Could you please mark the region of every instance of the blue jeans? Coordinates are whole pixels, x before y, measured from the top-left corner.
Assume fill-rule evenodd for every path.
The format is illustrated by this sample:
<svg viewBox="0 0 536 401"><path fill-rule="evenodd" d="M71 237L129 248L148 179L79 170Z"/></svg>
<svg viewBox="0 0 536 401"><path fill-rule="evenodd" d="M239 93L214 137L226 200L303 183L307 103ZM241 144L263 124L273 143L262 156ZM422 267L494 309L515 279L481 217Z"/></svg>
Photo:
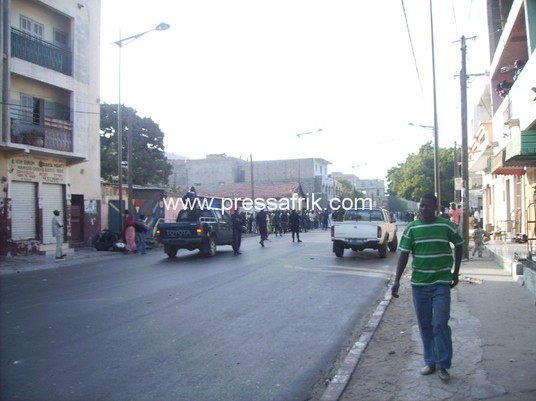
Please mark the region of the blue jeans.
<svg viewBox="0 0 536 401"><path fill-rule="evenodd" d="M449 369L451 365L453 350L452 345L451 330L448 324L450 316L450 285L437 284L426 286L412 286L413 301L419 326L420 333L423 344L424 354L424 361L426 365Z"/></svg>
<svg viewBox="0 0 536 401"><path fill-rule="evenodd" d="M141 253L144 254L146 253L146 244L145 233L141 232L137 233L136 233L138 240L136 247L136 251Z"/></svg>

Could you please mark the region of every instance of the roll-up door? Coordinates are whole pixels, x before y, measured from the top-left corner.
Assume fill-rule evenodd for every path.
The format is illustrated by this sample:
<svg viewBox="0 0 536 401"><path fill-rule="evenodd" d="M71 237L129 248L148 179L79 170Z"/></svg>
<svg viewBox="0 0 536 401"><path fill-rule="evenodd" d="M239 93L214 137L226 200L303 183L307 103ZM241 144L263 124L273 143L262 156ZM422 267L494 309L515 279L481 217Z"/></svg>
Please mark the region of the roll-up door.
<svg viewBox="0 0 536 401"><path fill-rule="evenodd" d="M36 193L36 184L32 182L25 182L13 181L10 189L11 199L12 223L12 240L18 240L37 239L37 208L36 204L37 200Z"/></svg>
<svg viewBox="0 0 536 401"><path fill-rule="evenodd" d="M52 235L52 225L53 211L57 209L60 211L60 221L65 222L65 217L63 207L64 204L63 185L53 184L42 184L41 190L41 194L43 202L43 244L51 243L55 243L56 239Z"/></svg>

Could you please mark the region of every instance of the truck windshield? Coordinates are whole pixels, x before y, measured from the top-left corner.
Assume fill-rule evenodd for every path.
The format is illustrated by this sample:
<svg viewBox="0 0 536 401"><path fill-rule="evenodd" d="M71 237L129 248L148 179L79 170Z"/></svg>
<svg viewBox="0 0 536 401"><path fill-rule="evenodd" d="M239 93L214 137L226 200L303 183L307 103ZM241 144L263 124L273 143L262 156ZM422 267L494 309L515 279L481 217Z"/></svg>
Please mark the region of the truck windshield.
<svg viewBox="0 0 536 401"><path fill-rule="evenodd" d="M198 221L201 217L206 217L210 218L214 216L210 213L210 210L195 209L189 210L185 209L180 211L176 221L179 222L183 221L184 222L194 222Z"/></svg>
<svg viewBox="0 0 536 401"><path fill-rule="evenodd" d="M357 209L355 210L348 210L345 215L344 220L349 221L383 221L382 213L381 210L367 209Z"/></svg>

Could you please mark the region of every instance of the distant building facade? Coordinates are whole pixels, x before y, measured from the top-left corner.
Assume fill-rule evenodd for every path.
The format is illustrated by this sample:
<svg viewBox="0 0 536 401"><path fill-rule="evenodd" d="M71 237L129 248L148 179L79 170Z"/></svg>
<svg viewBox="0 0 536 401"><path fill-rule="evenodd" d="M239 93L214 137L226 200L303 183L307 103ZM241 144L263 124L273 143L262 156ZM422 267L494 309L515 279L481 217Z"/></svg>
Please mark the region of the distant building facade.
<svg viewBox="0 0 536 401"><path fill-rule="evenodd" d="M380 179L359 179L356 188L360 191L364 193L366 197L372 200L373 205L383 207L387 205L385 193L385 184L384 180Z"/></svg>
<svg viewBox="0 0 536 401"><path fill-rule="evenodd" d="M353 189L360 191L364 194L366 198L371 199L374 206L382 207L386 207L387 203L385 187L385 181L381 179L361 179L353 174L345 174L341 172L334 172L330 175L336 180L344 179L351 183Z"/></svg>
<svg viewBox="0 0 536 401"><path fill-rule="evenodd" d="M220 154L218 155L209 155L204 159L193 159L169 160L174 169L169 182L170 186L177 192L186 191L191 185L205 192L210 188L217 186L225 187L232 184L249 183L253 188L251 192L254 196L256 184L264 186L271 184L275 185L283 183L296 183L309 202L305 201L304 206L314 204L321 208L327 208L331 199L336 196L336 182L328 173L330 162L321 158L312 158L277 160L259 161L251 161Z"/></svg>

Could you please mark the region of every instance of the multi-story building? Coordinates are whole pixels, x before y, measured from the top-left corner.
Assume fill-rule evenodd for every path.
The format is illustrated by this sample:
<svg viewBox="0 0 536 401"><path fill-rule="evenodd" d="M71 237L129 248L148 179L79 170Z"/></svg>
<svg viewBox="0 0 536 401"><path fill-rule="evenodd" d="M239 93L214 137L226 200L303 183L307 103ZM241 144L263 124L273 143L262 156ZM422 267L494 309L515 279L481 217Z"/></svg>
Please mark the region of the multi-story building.
<svg viewBox="0 0 536 401"><path fill-rule="evenodd" d="M240 183L253 183L253 195L255 186L285 183L296 183L295 188L301 187L300 191L310 201L303 204L314 204L324 208L328 207L330 200L336 196L335 180L328 173L329 162L321 158L311 158L259 161L245 160L228 156L224 154L219 155L209 155L203 159L169 160L175 170L170 177L170 186L179 192L187 190L191 186L195 186L206 192L214 187Z"/></svg>
<svg viewBox="0 0 536 401"><path fill-rule="evenodd" d="M367 199L371 199L373 204L377 206L386 207L385 182L383 179L360 179L357 184L356 188L365 194Z"/></svg>
<svg viewBox="0 0 536 401"><path fill-rule="evenodd" d="M482 208L484 227L494 231L501 231L511 236L518 234L525 234L532 238L536 237L535 211L536 191L536 11L536 0L488 0L488 22L490 42L490 75L486 86L474 110L473 138L469 150L469 171L480 175L479 179L470 184L470 193L473 198L472 205Z"/></svg>
<svg viewBox="0 0 536 401"><path fill-rule="evenodd" d="M169 161L173 167L173 171L168 180L169 186L179 193L188 191L190 186L204 187L222 186L228 184L246 182L246 170L250 168L250 163L246 160L229 156L225 154L208 154L205 159L170 159Z"/></svg>
<svg viewBox="0 0 536 401"><path fill-rule="evenodd" d="M2 98L0 120L0 254L19 252L25 249L39 250L43 244L55 243L51 230L51 220L55 209L59 210L64 223L64 241L74 244L89 244L90 240L100 229L100 127L99 80L100 0L61 1L57 0L3 0L0 4L1 52L2 56L0 85Z"/></svg>
<svg viewBox="0 0 536 401"><path fill-rule="evenodd" d="M379 206L383 207L387 206L387 202L385 190L385 181L382 179L359 179L356 175L352 174L344 174L340 172L335 172L330 175L336 179L344 179L350 182L353 188L354 189L363 193L365 197L371 200L374 206Z"/></svg>
<svg viewBox="0 0 536 401"><path fill-rule="evenodd" d="M306 203L312 208L312 205L317 205L324 209L328 207L330 200L336 196L334 179L328 173L328 168L331 163L325 159L319 158L303 158L299 159L274 160L264 161L255 161L253 164L253 172L254 182L263 183L282 181L296 181L301 188L307 201ZM251 180L251 170L246 175L246 179Z"/></svg>

